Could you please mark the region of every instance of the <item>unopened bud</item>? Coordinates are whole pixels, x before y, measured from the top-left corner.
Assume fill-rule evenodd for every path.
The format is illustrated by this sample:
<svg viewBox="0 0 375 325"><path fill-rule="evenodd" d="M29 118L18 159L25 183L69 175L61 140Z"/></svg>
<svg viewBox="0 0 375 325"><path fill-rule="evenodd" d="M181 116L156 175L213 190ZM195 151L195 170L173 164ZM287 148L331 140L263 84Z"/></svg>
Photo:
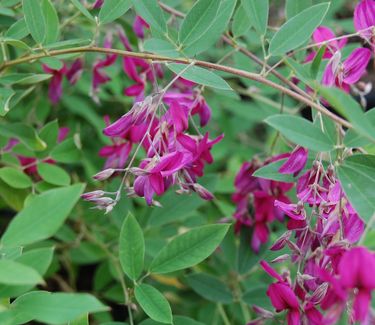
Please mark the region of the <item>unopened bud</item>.
<svg viewBox="0 0 375 325"><path fill-rule="evenodd" d="M268 319L272 319L274 316L275 315L271 312L256 305L253 305L253 308L254 312L263 318Z"/></svg>
<svg viewBox="0 0 375 325"><path fill-rule="evenodd" d="M209 191L205 188L199 184L195 184L193 185L194 189L202 199L207 200L212 200L214 199L214 195Z"/></svg>
<svg viewBox="0 0 375 325"><path fill-rule="evenodd" d="M81 195L81 198L85 200L92 201L90 200L96 199L102 197L105 193L105 192L101 190L97 190L97 191L88 192Z"/></svg>
<svg viewBox="0 0 375 325"><path fill-rule="evenodd" d="M116 170L111 168L110 168L102 171L93 176L94 179L100 181L106 180L114 174Z"/></svg>
<svg viewBox="0 0 375 325"><path fill-rule="evenodd" d="M285 245L287 241L290 237L291 235L291 231L287 231L278 239L276 241L271 247L270 250L275 251L281 250Z"/></svg>
<svg viewBox="0 0 375 325"><path fill-rule="evenodd" d="M270 262L272 263L280 263L285 261L289 259L290 257L290 255L288 254L284 254L282 255L278 257L277 257Z"/></svg>
<svg viewBox="0 0 375 325"><path fill-rule="evenodd" d="M316 304L320 304L321 302L324 298L327 292L329 285L326 281L325 283L321 284L313 293L311 296L310 301L311 303Z"/></svg>

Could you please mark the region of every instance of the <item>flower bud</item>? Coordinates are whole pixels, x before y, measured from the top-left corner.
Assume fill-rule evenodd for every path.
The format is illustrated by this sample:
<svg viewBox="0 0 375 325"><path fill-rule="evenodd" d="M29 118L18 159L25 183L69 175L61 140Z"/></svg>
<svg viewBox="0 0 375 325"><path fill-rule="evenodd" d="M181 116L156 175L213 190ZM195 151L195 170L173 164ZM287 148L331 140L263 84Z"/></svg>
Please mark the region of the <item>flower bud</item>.
<svg viewBox="0 0 375 325"><path fill-rule="evenodd" d="M291 231L287 231L278 239L276 241L271 247L270 250L275 251L281 250L285 245L287 241L290 237L291 235Z"/></svg>
<svg viewBox="0 0 375 325"><path fill-rule="evenodd" d="M206 200L210 200L214 199L214 195L209 191L205 188L199 184L195 184L193 185L194 189L202 199Z"/></svg>
<svg viewBox="0 0 375 325"><path fill-rule="evenodd" d="M114 174L116 170L111 168L110 168L102 171L93 176L94 179L100 181L106 180Z"/></svg>
<svg viewBox="0 0 375 325"><path fill-rule="evenodd" d="M289 259L290 257L290 255L288 254L284 254L282 255L277 257L270 262L273 263L280 263L285 261Z"/></svg>
<svg viewBox="0 0 375 325"><path fill-rule="evenodd" d="M97 191L88 192L81 195L81 198L88 201L102 197L105 193L104 191L100 190L95 190Z"/></svg>
<svg viewBox="0 0 375 325"><path fill-rule="evenodd" d="M275 315L271 312L256 305L253 305L253 308L254 312L263 318L268 319L272 319L274 316Z"/></svg>
<svg viewBox="0 0 375 325"><path fill-rule="evenodd" d="M327 292L329 285L326 281L325 283L321 284L313 293L310 299L310 302L314 304L320 304L320 303L324 298Z"/></svg>

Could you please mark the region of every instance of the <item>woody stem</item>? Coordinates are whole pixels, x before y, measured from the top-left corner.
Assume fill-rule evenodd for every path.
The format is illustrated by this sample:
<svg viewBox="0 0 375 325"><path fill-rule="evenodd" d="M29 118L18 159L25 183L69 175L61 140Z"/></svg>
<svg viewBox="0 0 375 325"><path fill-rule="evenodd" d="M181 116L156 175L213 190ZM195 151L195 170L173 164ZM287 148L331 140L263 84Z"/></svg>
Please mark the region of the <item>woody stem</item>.
<svg viewBox="0 0 375 325"><path fill-rule="evenodd" d="M36 60L49 56L57 56L66 54L81 53L94 53L115 54L120 56L138 58L155 61L180 63L185 64L192 64L193 61L195 66L197 66L215 70L225 72L261 83L282 92L300 102L305 104L318 111L337 123L350 129L352 126L349 122L337 116L324 107L314 102L310 99L285 87L267 79L261 75L234 68L205 61L189 59L187 58L174 58L147 53L133 52L123 50L108 48L104 48L93 46L88 46L86 47L76 47L68 49L56 50L52 50L47 53L44 52L4 62L0 66L0 72L9 67L24 63L30 62Z"/></svg>

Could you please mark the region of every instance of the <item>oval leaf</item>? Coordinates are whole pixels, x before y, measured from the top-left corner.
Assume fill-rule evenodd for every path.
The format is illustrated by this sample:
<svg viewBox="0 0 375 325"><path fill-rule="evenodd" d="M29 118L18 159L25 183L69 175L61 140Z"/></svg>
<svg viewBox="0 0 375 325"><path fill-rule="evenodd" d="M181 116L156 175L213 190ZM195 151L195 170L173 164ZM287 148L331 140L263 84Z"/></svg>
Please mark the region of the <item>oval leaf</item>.
<svg viewBox="0 0 375 325"><path fill-rule="evenodd" d="M142 0L132 0L132 2L136 11L150 26L158 31L163 33L167 33L167 26L164 14L157 2L158 1Z"/></svg>
<svg viewBox="0 0 375 325"><path fill-rule="evenodd" d="M176 237L169 242L167 246L162 249L152 262L150 268L150 272L157 273L167 273L179 270L193 266L201 262L214 252L224 237L230 225L223 224L218 225L212 225L196 228Z"/></svg>
<svg viewBox="0 0 375 325"><path fill-rule="evenodd" d="M320 25L328 11L330 4L328 3L322 3L306 9L289 20L278 30L271 40L269 48L270 55L282 55L296 48L301 45L310 38L316 28Z"/></svg>
<svg viewBox="0 0 375 325"><path fill-rule="evenodd" d="M33 198L29 204L20 212L14 217L5 232L1 241L4 246L20 246L33 243L47 238L53 235L61 226L66 219L82 193L84 188L84 184L77 184L72 186L47 191L40 195Z"/></svg>
<svg viewBox="0 0 375 325"><path fill-rule="evenodd" d="M44 18L43 9L40 3L40 0L23 0L22 3L25 20L27 27L31 35L35 41L40 44L44 41L46 33L47 27Z"/></svg>
<svg viewBox="0 0 375 325"><path fill-rule="evenodd" d="M39 284L43 283L43 280L39 273L32 268L24 265L20 263L10 260L0 259L0 283L10 285L32 285Z"/></svg>
<svg viewBox="0 0 375 325"><path fill-rule="evenodd" d="M58 166L52 164L46 163L39 163L37 167L38 172L42 179L51 184L59 186L66 186L70 184L70 176L65 170Z"/></svg>
<svg viewBox="0 0 375 325"><path fill-rule="evenodd" d="M269 0L242 0L241 3L247 15L249 20L257 31L262 35L266 34L267 29L269 12Z"/></svg>
<svg viewBox="0 0 375 325"><path fill-rule="evenodd" d="M151 286L146 284L141 284L135 288L135 295L136 299L142 308L149 317L156 321L163 323L172 324L172 313L171 308L167 300L158 290Z"/></svg>
<svg viewBox="0 0 375 325"><path fill-rule="evenodd" d="M365 155L359 154L346 158L342 165L338 166L337 170L339 179L342 185L344 191L350 202L359 215L367 222L375 215L375 155Z"/></svg>
<svg viewBox="0 0 375 325"><path fill-rule="evenodd" d="M17 169L9 167L5 167L0 169L0 177L3 181L9 185L14 188L20 188L18 189L28 188L32 186L32 181L28 175Z"/></svg>
<svg viewBox="0 0 375 325"><path fill-rule="evenodd" d="M131 0L106 0L103 5L99 13L99 21L101 24L105 24L113 21L125 14L128 11L131 6Z"/></svg>
<svg viewBox="0 0 375 325"><path fill-rule="evenodd" d="M190 66L187 70L182 73L181 76L186 79L202 85L224 90L232 90L225 80L216 74L206 69L199 67L194 66ZM181 64L171 63L166 66L175 73L180 74L188 66L185 64Z"/></svg>
<svg viewBox="0 0 375 325"><path fill-rule="evenodd" d="M136 280L140 275L143 269L144 258L145 250L145 246L143 234L142 230L138 223L136 219L133 215L129 214L124 221L122 227L120 235L119 245L119 257L121 265L123 270L132 280Z"/></svg>
<svg viewBox="0 0 375 325"><path fill-rule="evenodd" d="M298 144L314 151L320 152L329 151L334 149L334 143L332 143L329 137L321 131L321 129L305 119L300 117L287 115L275 115L266 119L265 122L277 130L288 139L296 144Z"/></svg>

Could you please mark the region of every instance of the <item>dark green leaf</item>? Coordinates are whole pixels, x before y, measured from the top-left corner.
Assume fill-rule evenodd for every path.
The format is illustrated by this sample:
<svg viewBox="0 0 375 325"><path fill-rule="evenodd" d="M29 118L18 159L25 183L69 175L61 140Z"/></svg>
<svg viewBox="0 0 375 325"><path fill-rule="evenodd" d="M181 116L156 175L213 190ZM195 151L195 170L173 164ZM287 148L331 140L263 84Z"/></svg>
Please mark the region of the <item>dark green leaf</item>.
<svg viewBox="0 0 375 325"><path fill-rule="evenodd" d="M142 230L137 221L133 215L129 214L124 221L121 231L120 235L119 248L119 256L121 265L123 270L132 280L136 280L140 275L143 269L144 258L145 250L145 246L143 234Z"/></svg>
<svg viewBox="0 0 375 325"><path fill-rule="evenodd" d="M167 300L158 290L151 286L146 284L142 284L135 287L135 296L137 301L148 316L154 320L162 323L171 324L172 322L172 312L169 304Z"/></svg>
<svg viewBox="0 0 375 325"><path fill-rule="evenodd" d="M214 252L224 237L230 225L223 224L218 225L212 225L196 228L174 238L162 249L152 262L149 270L154 273L167 273L179 270L193 266L201 262Z"/></svg>

